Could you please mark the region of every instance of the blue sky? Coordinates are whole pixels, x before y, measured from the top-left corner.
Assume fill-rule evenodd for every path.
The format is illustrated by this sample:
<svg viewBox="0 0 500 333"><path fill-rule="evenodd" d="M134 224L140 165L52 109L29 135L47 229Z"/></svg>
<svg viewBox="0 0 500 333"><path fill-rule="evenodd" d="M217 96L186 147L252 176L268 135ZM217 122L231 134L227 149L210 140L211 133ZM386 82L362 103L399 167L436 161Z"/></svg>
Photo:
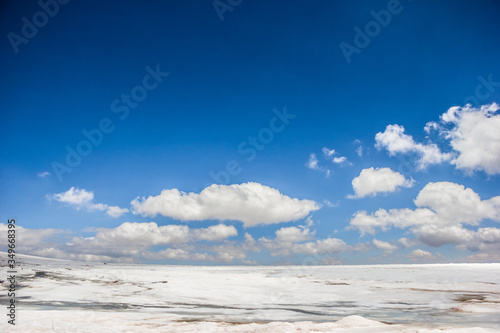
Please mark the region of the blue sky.
<svg viewBox="0 0 500 333"><path fill-rule="evenodd" d="M498 4L494 1L471 2L433 1L276 1L272 2L230 1L150 2L42 1L25 2L3 1L0 22L3 38L0 54L2 77L1 121L0 212L4 228L8 218L16 217L19 227L19 248L29 254L73 259L191 264L217 264L338 263L355 264L419 262L498 261L500 206L499 189L500 158L499 117L500 89ZM69 166L67 152L80 150L83 154ZM93 133L94 144L82 132ZM228 166L233 175L222 177Z"/></svg>

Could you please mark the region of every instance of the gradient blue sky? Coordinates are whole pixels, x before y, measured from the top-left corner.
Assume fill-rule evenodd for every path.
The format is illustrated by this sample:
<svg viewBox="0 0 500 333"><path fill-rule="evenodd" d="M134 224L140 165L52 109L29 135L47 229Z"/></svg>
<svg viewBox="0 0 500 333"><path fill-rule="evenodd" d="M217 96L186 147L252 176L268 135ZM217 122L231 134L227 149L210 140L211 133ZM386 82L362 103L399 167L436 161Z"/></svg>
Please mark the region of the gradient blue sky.
<svg viewBox="0 0 500 333"><path fill-rule="evenodd" d="M347 62L340 46L342 42L355 45L356 26L363 30L374 18L370 11L386 10L393 1L244 1L223 14L222 21L211 1L74 1L59 5L58 12L26 42L13 47L10 32L22 37L23 17L30 21L41 8L35 1L2 1L0 27L3 40L0 50L1 75L0 204L1 223L14 216L28 235L19 234L19 247L31 254L63 257L74 237L92 237L98 232L94 228L115 228L126 222L154 222L158 225L188 225L192 230L222 224L236 228L237 234L218 241L194 240L175 246L188 254L178 260L154 259L127 254L134 249L134 240L86 253L98 259L190 264L359 263L498 261L497 251L500 240L498 226L499 204L492 204L493 213L478 214L479 223L464 226L471 237L434 246L421 235L406 228L391 228L363 235L358 228L348 228L356 212L382 209L415 209L414 199L428 183L448 182L462 185L486 200L499 195L500 181L494 165L500 165L499 136L490 137L490 170L479 162L473 167L459 167L449 161L465 152L454 149L443 135L425 133L424 126L431 121L437 122L450 107L473 103L467 114L478 114L480 106L500 101L500 83L484 86L485 81L500 82L499 5L496 1L401 1L388 24ZM230 178L229 184L259 183L292 198L313 200L322 207L299 219L244 228L242 221L210 219L192 221L159 215L152 217L129 212L113 218L104 211L57 201L53 194L66 192L72 187L95 193L93 202L130 209L133 198L159 195L164 188L197 193L215 182L209 173L224 170L231 159L237 161L243 170ZM405 133L424 146L434 142L442 152L454 155L448 160L418 169L417 154L409 152L390 154L387 147L376 148L375 134L384 132L389 124L404 126ZM354 178L370 168L388 168L413 181L413 185L352 200ZM68 146L74 149L85 137L81 131L95 129L107 117L114 127L71 172L58 177L53 162L64 164ZM240 144L269 126L275 108L281 112L297 115L250 162L237 150ZM110 105L142 83L148 67L170 73L122 120ZM262 237L272 241L277 230L294 226L311 236L290 245L263 245ZM341 239L347 247L333 251L301 251L299 245L326 239ZM484 119L489 132L500 131L497 111ZM246 232L256 241L255 250L242 249ZM156 252L173 247L170 242L138 249ZM222 261L218 251L245 254ZM58 229L45 238L30 229ZM319 161L317 171L307 165L313 153ZM493 235L486 241L478 236L478 227ZM334 149L336 153L327 159L322 148ZM405 247L399 239L403 237L416 240ZM346 157L344 164L331 162L332 157ZM200 259L203 252L214 256L209 260ZM269 246L280 248L281 254L273 253Z"/></svg>

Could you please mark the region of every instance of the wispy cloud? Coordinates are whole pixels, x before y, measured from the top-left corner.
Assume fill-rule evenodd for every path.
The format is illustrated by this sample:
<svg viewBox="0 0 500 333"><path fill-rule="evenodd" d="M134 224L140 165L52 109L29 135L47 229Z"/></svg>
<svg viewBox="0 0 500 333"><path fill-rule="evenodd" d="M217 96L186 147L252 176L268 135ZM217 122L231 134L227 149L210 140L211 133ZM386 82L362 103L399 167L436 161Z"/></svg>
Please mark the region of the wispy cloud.
<svg viewBox="0 0 500 333"><path fill-rule="evenodd" d="M319 162L317 158L315 153L311 153L309 157L309 159L306 164L306 165L309 169L316 170L321 170L323 169L319 167Z"/></svg>

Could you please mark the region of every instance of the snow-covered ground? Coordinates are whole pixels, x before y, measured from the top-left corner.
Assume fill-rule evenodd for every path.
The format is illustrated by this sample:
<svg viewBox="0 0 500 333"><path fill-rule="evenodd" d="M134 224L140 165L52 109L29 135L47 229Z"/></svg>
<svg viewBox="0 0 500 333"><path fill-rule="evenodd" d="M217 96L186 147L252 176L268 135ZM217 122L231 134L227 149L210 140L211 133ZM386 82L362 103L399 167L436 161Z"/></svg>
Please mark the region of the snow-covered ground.
<svg viewBox="0 0 500 333"><path fill-rule="evenodd" d="M19 256L16 319L15 327L7 323L7 282L6 253L0 253L2 266L0 299L4 313L0 325L0 331L25 332L500 332L500 264L386 265L362 266L280 266L266 267L242 266L208 267L152 265L125 265L77 262Z"/></svg>

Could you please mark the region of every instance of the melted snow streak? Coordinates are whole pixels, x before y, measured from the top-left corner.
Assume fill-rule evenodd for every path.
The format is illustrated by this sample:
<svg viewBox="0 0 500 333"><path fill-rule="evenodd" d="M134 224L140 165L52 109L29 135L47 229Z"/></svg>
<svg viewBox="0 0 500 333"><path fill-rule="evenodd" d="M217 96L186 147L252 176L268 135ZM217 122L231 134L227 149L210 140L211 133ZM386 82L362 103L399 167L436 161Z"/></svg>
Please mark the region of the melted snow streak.
<svg viewBox="0 0 500 333"><path fill-rule="evenodd" d="M500 264L389 265L367 266L334 266L212 267L87 263L19 256L20 264L17 271L16 302L17 307L16 326L8 325L5 317L0 323L0 331L39 332L405 332L418 330L422 332L500 332ZM1 279L0 304L7 304L8 281ZM6 259L1 259L2 270L6 276Z"/></svg>

